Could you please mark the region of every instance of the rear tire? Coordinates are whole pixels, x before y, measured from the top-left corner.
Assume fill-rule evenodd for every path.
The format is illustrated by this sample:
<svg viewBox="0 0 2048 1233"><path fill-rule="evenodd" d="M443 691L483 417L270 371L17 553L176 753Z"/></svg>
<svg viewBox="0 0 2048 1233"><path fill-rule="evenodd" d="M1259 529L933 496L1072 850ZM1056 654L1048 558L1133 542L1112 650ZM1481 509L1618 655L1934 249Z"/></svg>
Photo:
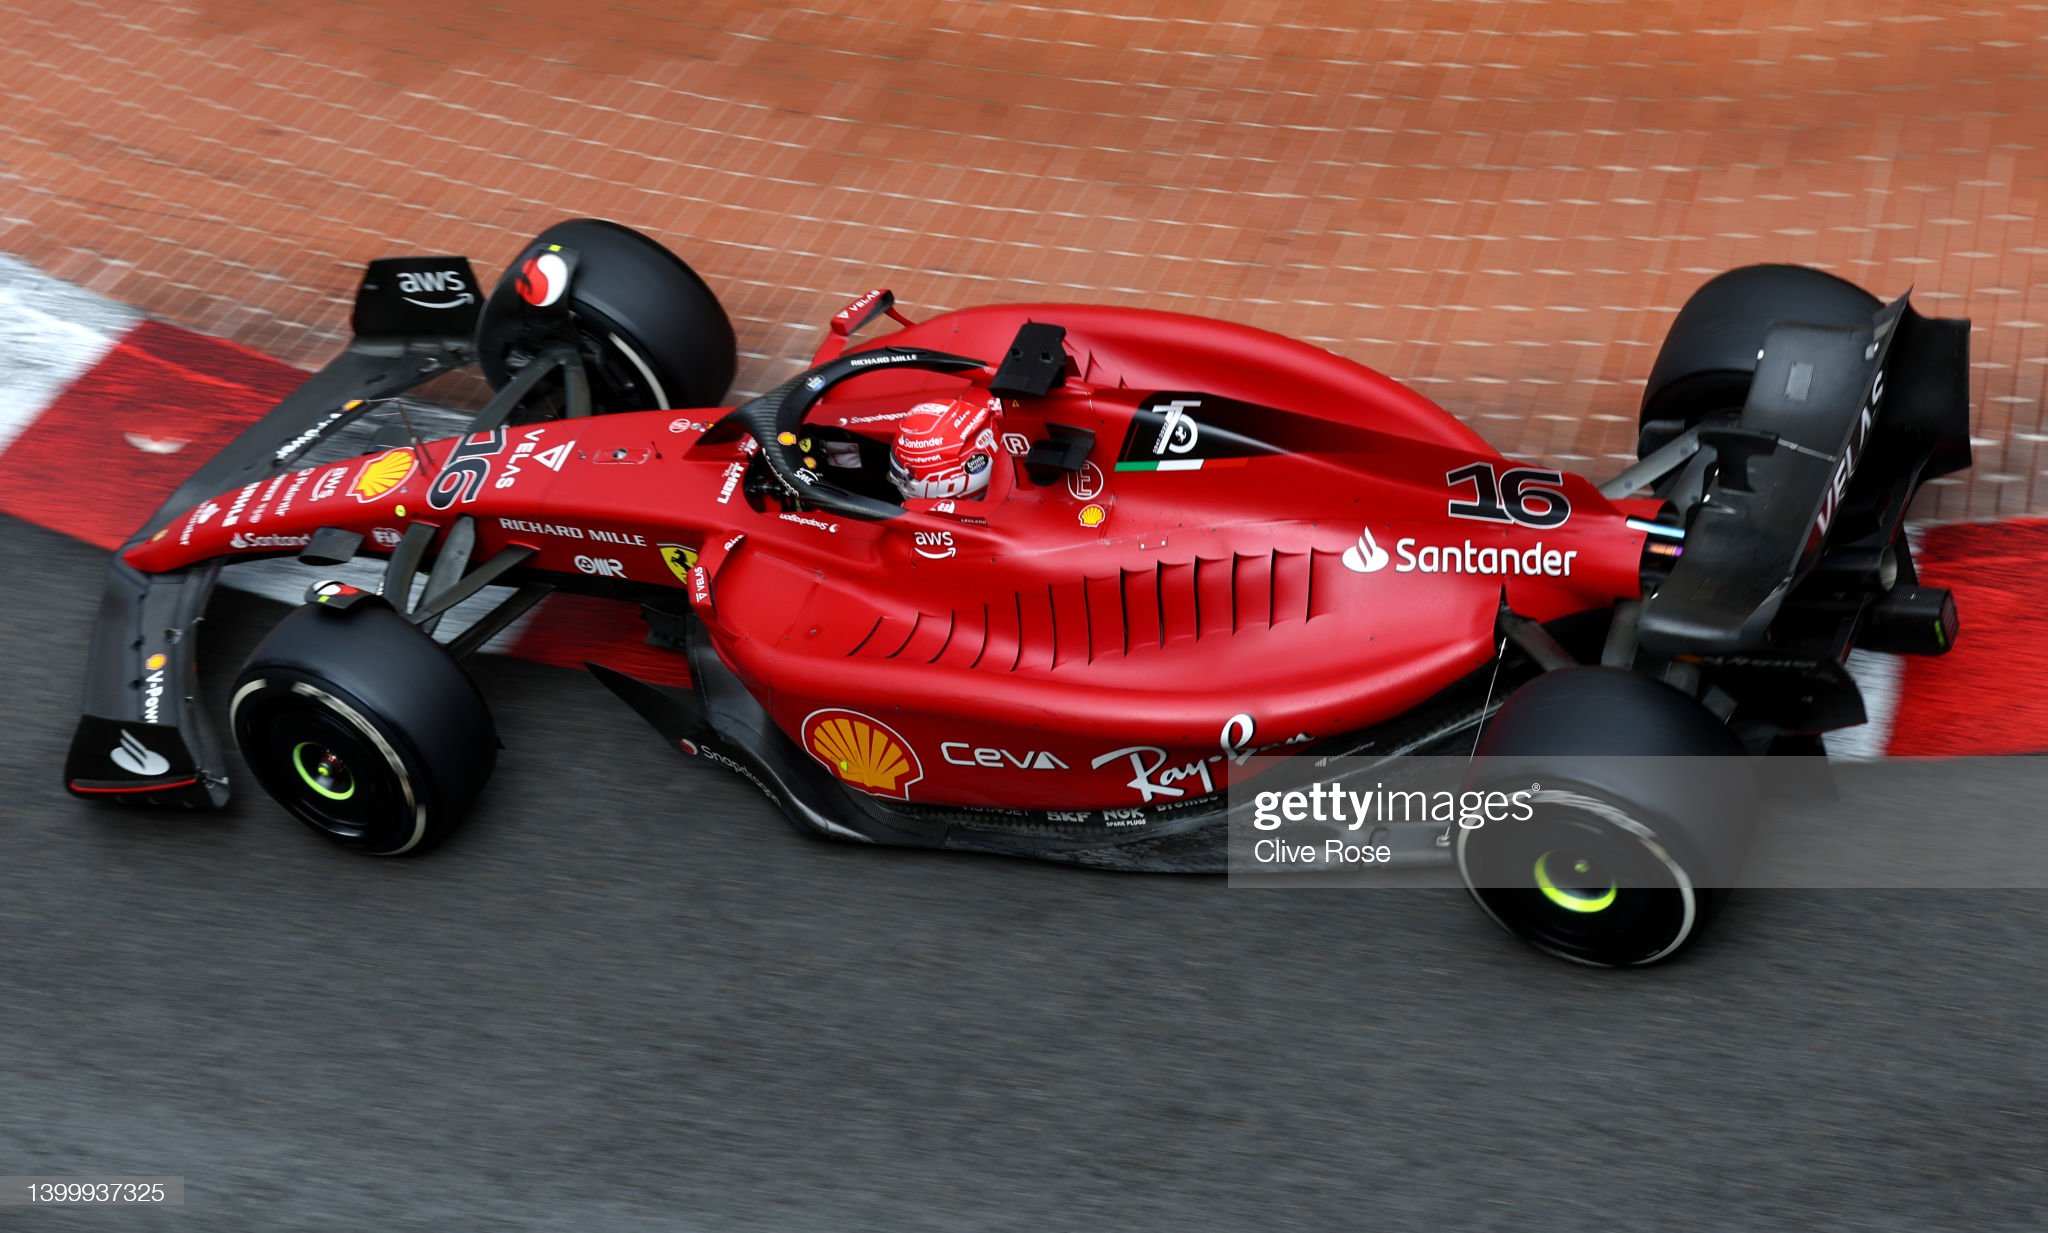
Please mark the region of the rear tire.
<svg viewBox="0 0 2048 1233"><path fill-rule="evenodd" d="M343 612L309 604L288 614L257 647L236 682L231 709L231 731L250 769L273 799L317 832L353 851L384 856L422 852L451 834L493 770L499 743L489 709L461 666L438 644L382 602L362 602Z"/></svg>
<svg viewBox="0 0 2048 1233"><path fill-rule="evenodd" d="M1775 323L1788 321L1839 327L1866 324L1882 303L1860 287L1825 271L1793 265L1754 265L1733 270L1710 279L1689 298L1673 321L1649 376L1639 417L1638 457L1646 455L1697 423L1740 414L1766 334Z"/></svg>
<svg viewBox="0 0 2048 1233"><path fill-rule="evenodd" d="M1512 816L1457 833L1456 857L1465 885L1483 910L1507 931L1554 956L1593 966L1636 966L1670 959L1699 938L1726 902L1755 829L1755 790L1741 745L1716 718L1691 698L1654 678L1612 667L1572 667L1542 675L1512 694L1484 731L1472 788L1513 793L1537 785L1529 818Z"/></svg>
<svg viewBox="0 0 2048 1233"><path fill-rule="evenodd" d="M518 292L519 277L524 263L555 245L575 251L577 264L565 297L589 377L594 410L601 413L668 408L707 408L721 405L737 370L736 336L730 319L710 288L687 264L657 241L619 224L593 218L561 222L542 232L507 268L482 310L477 333L478 364L493 389L502 388L538 350L546 335L539 313Z"/></svg>

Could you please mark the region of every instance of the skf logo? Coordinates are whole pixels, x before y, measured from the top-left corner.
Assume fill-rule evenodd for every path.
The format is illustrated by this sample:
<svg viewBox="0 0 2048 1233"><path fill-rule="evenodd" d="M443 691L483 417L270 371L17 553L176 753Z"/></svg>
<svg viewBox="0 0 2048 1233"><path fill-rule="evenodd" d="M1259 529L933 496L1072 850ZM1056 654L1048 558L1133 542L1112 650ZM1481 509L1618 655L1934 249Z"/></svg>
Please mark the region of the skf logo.
<svg viewBox="0 0 2048 1233"><path fill-rule="evenodd" d="M420 307L434 309L449 309L473 302L475 298L459 271L451 270L441 271L402 272L397 275L398 290L406 301ZM415 298L428 295L444 297L437 300Z"/></svg>
<svg viewBox="0 0 2048 1233"><path fill-rule="evenodd" d="M924 777L920 761L899 734L872 717L843 709L826 709L814 712L802 723L806 746L815 757L843 781L877 795L908 799L908 787Z"/></svg>
<svg viewBox="0 0 2048 1233"><path fill-rule="evenodd" d="M659 546L663 561L678 580L687 586L690 582L690 571L696 565L699 555L697 550L680 544L663 544Z"/></svg>
<svg viewBox="0 0 2048 1233"><path fill-rule="evenodd" d="M347 490L360 502L367 503L375 501L404 485L412 476L417 466L416 458L410 449L398 447L372 459L364 465Z"/></svg>

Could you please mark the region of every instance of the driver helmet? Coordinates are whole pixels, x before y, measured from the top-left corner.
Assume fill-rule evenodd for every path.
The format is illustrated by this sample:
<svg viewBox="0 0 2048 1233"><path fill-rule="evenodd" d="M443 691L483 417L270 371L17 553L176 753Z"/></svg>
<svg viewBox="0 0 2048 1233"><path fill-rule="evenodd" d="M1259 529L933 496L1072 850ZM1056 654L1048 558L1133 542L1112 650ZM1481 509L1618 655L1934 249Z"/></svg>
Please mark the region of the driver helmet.
<svg viewBox="0 0 2048 1233"><path fill-rule="evenodd" d="M899 422L891 451L889 470L891 480L904 499L979 498L988 488L996 449L995 423L999 404L989 398L959 398L944 402L928 402L917 405Z"/></svg>

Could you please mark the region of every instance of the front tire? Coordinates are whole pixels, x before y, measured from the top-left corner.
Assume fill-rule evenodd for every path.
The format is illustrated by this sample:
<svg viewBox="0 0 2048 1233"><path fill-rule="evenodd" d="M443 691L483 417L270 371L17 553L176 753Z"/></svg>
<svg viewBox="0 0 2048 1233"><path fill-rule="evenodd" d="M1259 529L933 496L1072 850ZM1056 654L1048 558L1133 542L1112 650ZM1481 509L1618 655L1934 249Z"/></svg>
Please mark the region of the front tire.
<svg viewBox="0 0 2048 1233"><path fill-rule="evenodd" d="M1508 932L1557 957L1592 966L1640 966L1672 958L1698 939L1722 908L1740 871L1755 825L1756 794L1743 749L1726 728L1695 700L1649 676L1614 668L1575 667L1547 673L1513 693L1488 725L1479 747L1474 789L1508 792L1529 789L1530 812L1458 831L1455 851L1462 879L1480 907Z"/></svg>
<svg viewBox="0 0 2048 1233"><path fill-rule="evenodd" d="M501 389L552 335L547 314L567 308L591 385L592 408L599 413L671 408L709 408L721 405L737 369L736 337L731 321L712 290L685 262L655 240L622 225L596 218L560 222L542 232L507 268L482 310L477 331L478 364L493 389ZM562 299L546 309L534 309L519 291L522 272L553 245L575 252L576 266Z"/></svg>
<svg viewBox="0 0 2048 1233"><path fill-rule="evenodd" d="M310 604L291 612L260 644L237 679L230 711L233 735L252 772L273 799L314 830L345 847L369 855L392 856L426 851L453 831L494 769L498 740L488 708L461 666L438 644L381 601L365 601L341 612Z"/></svg>

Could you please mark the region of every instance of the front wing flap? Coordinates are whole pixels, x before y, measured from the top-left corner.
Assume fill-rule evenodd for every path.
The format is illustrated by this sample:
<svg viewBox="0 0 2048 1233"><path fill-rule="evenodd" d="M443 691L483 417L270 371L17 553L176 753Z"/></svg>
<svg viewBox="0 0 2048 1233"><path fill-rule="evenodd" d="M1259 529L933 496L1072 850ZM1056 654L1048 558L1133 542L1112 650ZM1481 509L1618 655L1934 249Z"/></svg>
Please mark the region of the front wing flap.
<svg viewBox="0 0 2048 1233"><path fill-rule="evenodd" d="M144 573L126 563L124 553L162 533L202 500L288 472L312 448L364 414L376 400L391 397L473 361L474 298L438 316L378 308L434 267L446 271L440 285L476 287L467 262L459 258L414 258L372 263L358 296L358 335L347 348L203 465L178 488L119 550L109 568L87 665L83 711L66 763L66 787L76 795L122 801L205 808L223 806L230 795L220 739L198 694L197 631L224 564L218 560L161 575Z"/></svg>

